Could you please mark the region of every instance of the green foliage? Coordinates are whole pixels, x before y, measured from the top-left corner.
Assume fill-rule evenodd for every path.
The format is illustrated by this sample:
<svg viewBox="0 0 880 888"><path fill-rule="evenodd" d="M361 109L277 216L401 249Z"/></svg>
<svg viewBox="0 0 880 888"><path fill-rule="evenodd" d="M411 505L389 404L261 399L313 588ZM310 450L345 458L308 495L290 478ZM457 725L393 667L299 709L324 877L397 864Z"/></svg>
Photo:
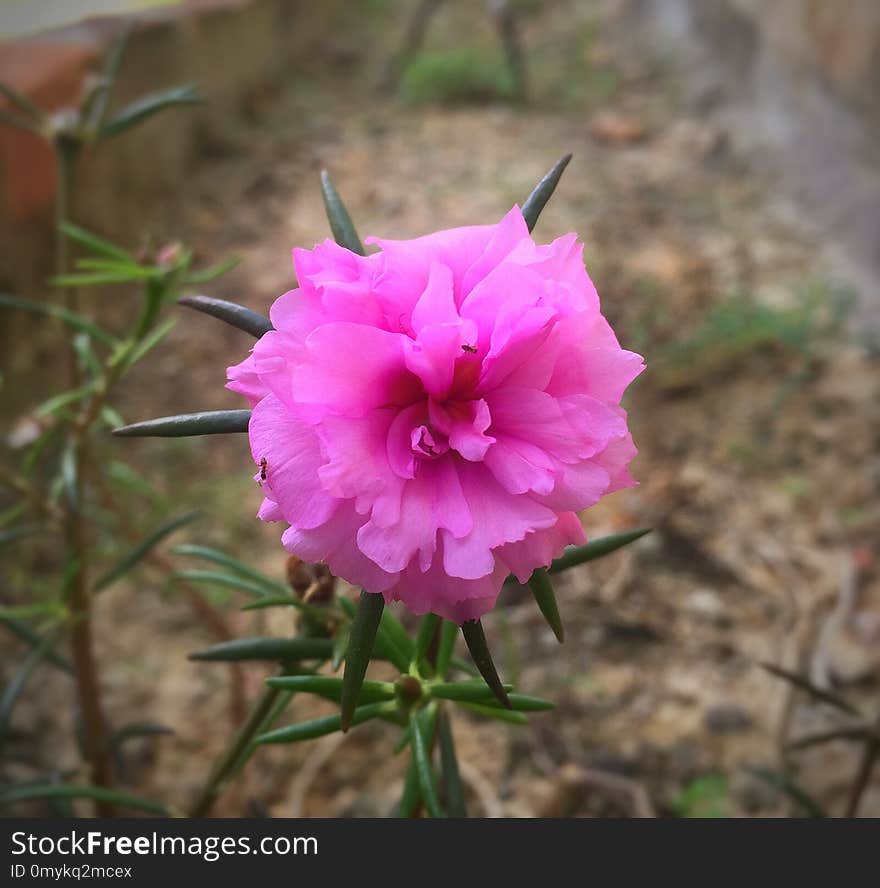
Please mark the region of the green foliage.
<svg viewBox="0 0 880 888"><path fill-rule="evenodd" d="M733 294L710 308L690 333L660 350L661 372L667 382L674 382L680 377L686 380L730 368L756 352L769 351L806 356L816 353L821 347L840 335L845 321L853 306L853 294L849 290L837 288L820 281L811 281L799 288L790 304L777 306L760 302L748 294Z"/></svg>
<svg viewBox="0 0 880 888"><path fill-rule="evenodd" d="M500 100L514 100L516 91L510 70L500 56L485 53L473 48L461 47L456 49L443 51L426 51L418 55L405 70L401 78L400 93L405 101L413 104L430 103L449 104L482 103Z"/></svg>
<svg viewBox="0 0 880 888"><path fill-rule="evenodd" d="M673 810L680 818L723 818L729 816L729 790L727 778L721 774L709 774L691 780L672 801L671 806Z"/></svg>

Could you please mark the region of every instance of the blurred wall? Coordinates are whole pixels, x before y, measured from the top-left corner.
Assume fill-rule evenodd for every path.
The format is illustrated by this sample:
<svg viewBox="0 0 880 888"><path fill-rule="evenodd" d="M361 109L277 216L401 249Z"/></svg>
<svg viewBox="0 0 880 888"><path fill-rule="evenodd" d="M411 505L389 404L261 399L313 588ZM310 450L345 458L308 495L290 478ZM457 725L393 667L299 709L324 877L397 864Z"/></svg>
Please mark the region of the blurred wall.
<svg viewBox="0 0 880 888"><path fill-rule="evenodd" d="M703 111L725 117L736 141L766 160L788 190L808 212L806 218L834 245L852 280L863 291L863 318L880 327L880 145L880 1L870 0L633 0L632 11L653 46L671 49L681 68L688 97Z"/></svg>
<svg viewBox="0 0 880 888"><path fill-rule="evenodd" d="M161 237L180 235L182 222L180 186L204 152L219 151L241 122L265 114L278 85L295 79L293 60L311 55L346 25L347 0L183 0L176 4L138 13L112 103L117 108L148 92L186 82L196 82L206 99L201 106L169 110L117 137L87 149L81 158L73 200L75 221L123 244L138 245L146 233ZM46 298L45 279L53 273L53 206L56 172L53 154L37 136L0 124L0 290L34 298ZM0 81L10 83L42 107L56 112L75 102L128 22L124 17L102 17L0 43ZM9 343L34 320L16 313L4 315L0 338ZM4 363L27 356L20 351L4 356Z"/></svg>

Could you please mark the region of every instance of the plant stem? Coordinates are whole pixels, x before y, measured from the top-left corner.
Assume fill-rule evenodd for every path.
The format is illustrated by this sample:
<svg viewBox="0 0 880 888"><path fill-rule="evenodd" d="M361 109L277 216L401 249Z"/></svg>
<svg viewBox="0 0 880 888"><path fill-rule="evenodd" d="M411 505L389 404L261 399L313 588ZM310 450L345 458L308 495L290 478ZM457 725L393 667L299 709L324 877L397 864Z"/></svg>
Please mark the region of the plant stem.
<svg viewBox="0 0 880 888"><path fill-rule="evenodd" d="M216 763L189 814L193 818L206 817L225 787L226 782L243 763L242 758L249 750L252 741L272 712L278 698L282 693L281 689L267 687L244 722L228 747Z"/></svg>
<svg viewBox="0 0 880 888"><path fill-rule="evenodd" d="M880 714L875 721L875 729L865 744L850 794L845 815L848 819L857 817L862 797L870 781L874 767L880 754Z"/></svg>
<svg viewBox="0 0 880 888"><path fill-rule="evenodd" d="M92 784L110 790L113 785L112 764L95 661L92 631L91 596L88 575L88 539L81 509L83 488L82 470L87 461L85 429L73 427L72 442L75 476L72 495L64 499L64 521L68 563L73 566L73 575L70 580L71 646L78 698L83 720L85 753L90 767ZM78 150L76 145L58 141L55 147L59 166L55 213L56 219L56 270L59 275L67 274L69 258L66 237L60 232L60 225L69 219L75 161ZM79 368L76 354L71 341L68 358L70 379L72 387L79 385ZM113 816L115 809L111 802L98 800L95 807L96 813L103 817ZM78 300L75 288L67 288L65 292L66 307L72 311L78 310Z"/></svg>

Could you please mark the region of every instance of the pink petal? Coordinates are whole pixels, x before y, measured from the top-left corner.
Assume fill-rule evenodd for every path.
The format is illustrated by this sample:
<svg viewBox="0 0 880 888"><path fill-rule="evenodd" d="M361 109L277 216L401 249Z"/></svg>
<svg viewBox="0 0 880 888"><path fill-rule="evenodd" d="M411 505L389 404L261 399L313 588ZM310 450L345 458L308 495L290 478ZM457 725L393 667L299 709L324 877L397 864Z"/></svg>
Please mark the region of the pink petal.
<svg viewBox="0 0 880 888"><path fill-rule="evenodd" d="M295 419L274 395L268 395L254 407L249 426L249 437L254 460L259 466L266 459L266 481L262 482L267 497L276 502L287 521L301 528L313 528L325 522L332 515L338 501L326 492L319 481L318 470L323 461L318 438L311 427Z"/></svg>

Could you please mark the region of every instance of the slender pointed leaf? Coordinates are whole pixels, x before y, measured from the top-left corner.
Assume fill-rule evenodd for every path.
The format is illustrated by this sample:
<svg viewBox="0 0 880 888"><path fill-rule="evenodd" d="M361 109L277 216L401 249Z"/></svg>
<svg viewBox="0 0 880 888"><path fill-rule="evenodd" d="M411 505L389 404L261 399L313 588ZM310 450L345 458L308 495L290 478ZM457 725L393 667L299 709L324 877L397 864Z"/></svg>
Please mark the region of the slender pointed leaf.
<svg viewBox="0 0 880 888"><path fill-rule="evenodd" d="M467 818L467 813L464 795L449 716L444 710L438 717L438 736L441 759L441 769L446 807L449 818Z"/></svg>
<svg viewBox="0 0 880 888"><path fill-rule="evenodd" d="M249 409L221 410L171 416L138 422L112 430L113 434L120 437L183 437L247 432L251 414Z"/></svg>
<svg viewBox="0 0 880 888"><path fill-rule="evenodd" d="M415 651L415 646L413 640L402 624L389 609L384 609L380 623L379 633L391 648L390 653L395 655L389 658L403 671L407 671Z"/></svg>
<svg viewBox="0 0 880 888"><path fill-rule="evenodd" d="M93 233L70 222L64 221L59 224L59 231L72 240L94 253L127 265L137 262L135 257L124 249Z"/></svg>
<svg viewBox="0 0 880 888"><path fill-rule="evenodd" d="M297 692L310 693L338 703L342 697L343 680L337 677L318 675L297 675L293 676L280 676L269 678L266 683L271 687ZM358 705L387 701L395 698L394 686L388 682L363 681L358 699Z"/></svg>
<svg viewBox="0 0 880 888"><path fill-rule="evenodd" d="M507 694L500 679L488 648L482 624L479 620L464 622L461 629L467 646L476 667L499 702L507 709L511 708Z"/></svg>
<svg viewBox="0 0 880 888"><path fill-rule="evenodd" d="M102 81L93 93L91 104L83 109L84 116L88 121L93 130L99 130L105 118L107 108L112 91L118 77L128 40L134 26L126 26L121 34L112 47L106 58L102 73Z"/></svg>
<svg viewBox="0 0 880 888"><path fill-rule="evenodd" d="M546 570L540 568L535 570L529 580L529 586L541 613L560 643L564 642L564 628L558 608L554 589Z"/></svg>
<svg viewBox="0 0 880 888"><path fill-rule="evenodd" d="M264 316L234 302L194 294L185 296L177 300L180 304L223 321L257 338L274 329L270 320Z"/></svg>
<svg viewBox="0 0 880 888"><path fill-rule="evenodd" d="M289 743L300 742L333 733L342 729L342 719L341 714L337 714L282 728L258 736L255 740L256 744ZM395 704L383 703L375 703L359 707L352 711L349 721L349 727L360 724L389 712L393 711Z"/></svg>
<svg viewBox="0 0 880 888"><path fill-rule="evenodd" d="M173 578L191 583L204 583L225 588L235 589L260 600L269 596L269 594L262 585L241 577L216 571L193 569L184 569L173 574Z"/></svg>
<svg viewBox="0 0 880 888"><path fill-rule="evenodd" d="M442 678L444 678L449 670L456 640L458 636L458 626L454 623L448 620L444 620L441 628L436 667L436 675Z"/></svg>
<svg viewBox="0 0 880 888"><path fill-rule="evenodd" d="M241 258L233 256L216 264L208 267L200 271L191 272L186 275L185 282L188 285L192 285L206 283L214 280L227 273L239 264Z"/></svg>
<svg viewBox="0 0 880 888"><path fill-rule="evenodd" d="M0 806L22 801L84 798L128 808L141 810L164 816L169 816L168 810L160 803L138 797L125 792L84 785L46 784L32 784L25 786L14 786L0 789Z"/></svg>
<svg viewBox="0 0 880 888"><path fill-rule="evenodd" d="M567 154L558 161L544 177L540 180L522 206L522 214L526 221L530 233L534 228L540 214L552 195L566 167L572 158L572 154Z"/></svg>
<svg viewBox="0 0 880 888"><path fill-rule="evenodd" d="M850 715L859 716L858 710L841 697L831 692L818 687L805 677L768 662L761 662L761 666L770 673L790 683L810 696Z"/></svg>
<svg viewBox="0 0 880 888"><path fill-rule="evenodd" d="M174 327L177 323L177 318L172 317L153 329L142 339L134 346L125 363L126 368L132 367L148 354L151 350L161 343Z"/></svg>
<svg viewBox="0 0 880 888"><path fill-rule="evenodd" d="M60 629L55 629L40 640L39 644L32 648L19 669L6 685L0 698L0 738L7 734L14 706L32 675L43 661L47 659L60 636Z"/></svg>
<svg viewBox="0 0 880 888"><path fill-rule="evenodd" d="M177 106L198 104L204 100L193 84L189 84L151 93L133 102L104 123L100 131L101 137L106 138L118 135L165 109Z"/></svg>
<svg viewBox="0 0 880 888"><path fill-rule="evenodd" d="M4 626L13 634L32 647L38 647L44 639L31 629L27 624L8 616L0 616L0 625ZM73 674L73 667L67 660L51 648L46 654L47 661L68 674Z"/></svg>
<svg viewBox="0 0 880 888"><path fill-rule="evenodd" d="M265 587L266 592L274 595L283 594L289 594L289 588L284 584L271 578L254 568L218 549L200 545L184 544L173 549L174 554L199 558L225 567Z"/></svg>
<svg viewBox="0 0 880 888"><path fill-rule="evenodd" d="M333 183L327 171L323 170L321 174L321 187L327 216L334 239L341 246L360 255L365 255L365 250L347 209Z"/></svg>
<svg viewBox="0 0 880 888"><path fill-rule="evenodd" d="M153 548L178 529L194 521L201 514L197 511L192 511L176 517L165 523L154 531L97 580L94 586L94 592L103 590L121 578L141 561Z"/></svg>
<svg viewBox="0 0 880 888"><path fill-rule="evenodd" d="M245 605L240 610L247 611L261 610L269 608L282 606L293 607L300 610L308 610L316 614L320 613L319 608L310 608L299 599L290 595L270 596L260 598Z"/></svg>
<svg viewBox="0 0 880 888"><path fill-rule="evenodd" d="M428 685L432 696L459 702L468 702L491 707L497 706L496 698L490 689L484 684L450 683L436 683ZM513 710L527 712L548 711L555 708L555 704L550 701L531 696L511 693L507 695ZM504 685L506 691L511 685Z"/></svg>
<svg viewBox="0 0 880 888"><path fill-rule="evenodd" d="M441 623L441 618L434 614L427 614L422 619L416 641L412 660L412 664L416 666L424 660L439 628Z"/></svg>
<svg viewBox="0 0 880 888"><path fill-rule="evenodd" d="M419 783L420 792L426 808L431 817L440 818L445 816L441 808L437 792L436 781L430 757L429 746L422 729L417 711L413 710L410 714L409 722L410 734L410 745Z"/></svg>
<svg viewBox="0 0 880 888"><path fill-rule="evenodd" d="M128 270L112 271L107 270L103 271L88 271L76 272L50 277L49 282L52 286L63 287L107 286L131 283L152 277L154 273L140 270Z"/></svg>
<svg viewBox="0 0 880 888"><path fill-rule="evenodd" d="M368 664L373 652L374 643L384 609L384 600L381 594L362 591L358 608L351 626L351 635L346 656L341 703L341 723L343 731L347 731L351 724Z"/></svg>
<svg viewBox="0 0 880 888"><path fill-rule="evenodd" d="M115 338L84 317L61 306L50 303L39 303L29 300L0 294L0 307L13 308L57 318L72 328L87 333L103 343L112 346L116 344Z"/></svg>
<svg viewBox="0 0 880 888"><path fill-rule="evenodd" d="M284 662L301 660L326 659L332 655L332 646L329 639L315 638L289 638L253 637L237 639L221 643L189 655L188 659L195 661L222 662L255 660Z"/></svg>
<svg viewBox="0 0 880 888"><path fill-rule="evenodd" d="M400 801L396 807L395 816L402 818L410 818L414 817L418 808L422 801L418 773L414 757L412 757L406 772L403 790ZM410 733L407 731L407 739Z"/></svg>
<svg viewBox="0 0 880 888"><path fill-rule="evenodd" d="M550 574L561 572L575 566L600 558L641 538L652 531L650 527L610 535L591 541L581 546L569 547L560 558L554 560L549 569Z"/></svg>
<svg viewBox="0 0 880 888"><path fill-rule="evenodd" d="M26 96L5 83L0 82L0 93L8 99L10 103L14 105L21 111L27 115L35 122L39 122L44 118L45 114L37 105Z"/></svg>
<svg viewBox="0 0 880 888"><path fill-rule="evenodd" d="M337 671L344 660L350 639L350 627L347 625L340 625L336 630L332 640L333 642L333 651L331 661L331 667L334 672Z"/></svg>
<svg viewBox="0 0 880 888"><path fill-rule="evenodd" d="M524 713L480 704L462 701L457 703L457 705L477 714L493 719L517 725L524 725L528 723L528 719Z"/></svg>

